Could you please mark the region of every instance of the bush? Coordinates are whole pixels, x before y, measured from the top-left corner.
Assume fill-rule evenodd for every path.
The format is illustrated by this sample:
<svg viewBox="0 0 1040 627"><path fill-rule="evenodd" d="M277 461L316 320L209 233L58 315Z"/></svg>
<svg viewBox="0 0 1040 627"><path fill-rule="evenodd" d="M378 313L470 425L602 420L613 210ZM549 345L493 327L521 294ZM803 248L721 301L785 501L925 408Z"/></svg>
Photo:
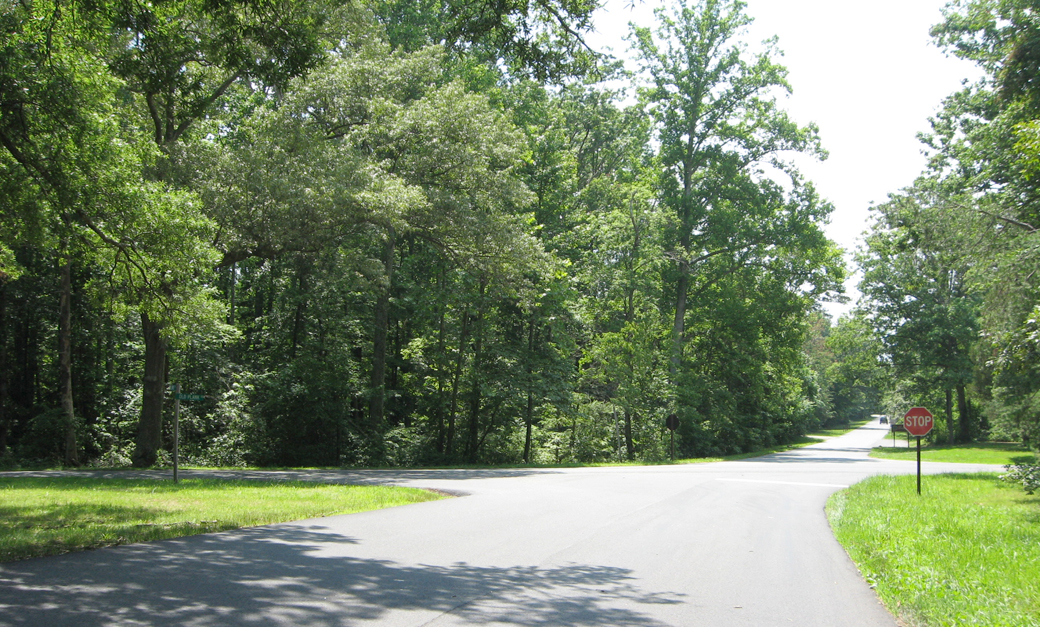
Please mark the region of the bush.
<svg viewBox="0 0 1040 627"><path fill-rule="evenodd" d="M1009 464L1004 467L1009 473L1000 476L1001 479L1010 483L1021 483L1027 494L1033 495L1040 487L1040 464L1036 463L1025 463L1023 464Z"/></svg>
<svg viewBox="0 0 1040 627"><path fill-rule="evenodd" d="M33 464L51 464L60 463L64 458L66 420L64 411L59 407L44 410L31 419L17 449L18 456L24 461ZM77 442L82 442L82 422L77 418L76 424Z"/></svg>

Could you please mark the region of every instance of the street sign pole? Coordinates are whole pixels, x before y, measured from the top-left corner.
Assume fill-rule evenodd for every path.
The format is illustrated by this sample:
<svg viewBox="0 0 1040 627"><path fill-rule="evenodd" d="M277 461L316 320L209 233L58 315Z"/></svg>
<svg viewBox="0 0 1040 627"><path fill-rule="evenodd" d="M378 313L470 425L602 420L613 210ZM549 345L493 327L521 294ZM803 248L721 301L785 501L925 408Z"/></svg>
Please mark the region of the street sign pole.
<svg viewBox="0 0 1040 627"><path fill-rule="evenodd" d="M917 491L918 495L921 495L921 437L917 437Z"/></svg>
<svg viewBox="0 0 1040 627"><path fill-rule="evenodd" d="M675 458L674 443L674 434L679 425L679 421L677 415L673 413L666 418L666 426L670 432L670 439L671 459L674 463Z"/></svg>
<svg viewBox="0 0 1040 627"><path fill-rule="evenodd" d="M174 383L175 401L175 412L174 423L173 446L173 479L174 483L178 483L179 449L179 425L180 403L180 390L179 383Z"/></svg>

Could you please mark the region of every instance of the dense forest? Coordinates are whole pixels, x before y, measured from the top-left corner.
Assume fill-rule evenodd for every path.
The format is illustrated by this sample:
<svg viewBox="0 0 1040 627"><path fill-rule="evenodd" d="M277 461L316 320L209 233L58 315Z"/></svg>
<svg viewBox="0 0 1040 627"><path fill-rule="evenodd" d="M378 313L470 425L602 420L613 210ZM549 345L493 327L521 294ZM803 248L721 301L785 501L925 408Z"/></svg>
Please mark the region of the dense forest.
<svg viewBox="0 0 1040 627"><path fill-rule="evenodd" d="M937 438L1037 438L1040 419L1040 263L1035 174L1040 167L1039 29L1025 0L955 2L933 34L939 44L982 65L988 77L949 97L925 141L932 161L917 183L875 208L875 223L859 256L864 297L852 313L833 324L820 302L842 298L844 255L822 232L832 207L796 169L792 155L827 156L815 126L794 123L780 104L791 87L775 41L751 47L744 39L751 19L740 1L696 0L658 11L656 24L632 26L629 42L636 70L587 46L594 1L476 2L245 0L10 0L0 16L0 465L156 465L170 460L173 385L205 399L181 403L181 459L203 465L418 465L659 460L667 458L665 416L677 415L676 446L682 457L738 453L793 441L817 426L924 403L945 409Z"/></svg>

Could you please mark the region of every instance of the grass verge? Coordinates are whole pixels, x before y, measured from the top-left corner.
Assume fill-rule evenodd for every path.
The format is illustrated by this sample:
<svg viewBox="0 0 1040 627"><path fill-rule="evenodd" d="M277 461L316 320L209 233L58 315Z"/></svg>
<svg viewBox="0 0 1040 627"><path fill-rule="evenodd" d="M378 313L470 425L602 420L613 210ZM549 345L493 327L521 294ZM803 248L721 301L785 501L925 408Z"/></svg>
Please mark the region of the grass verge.
<svg viewBox="0 0 1040 627"><path fill-rule="evenodd" d="M1040 626L1040 496L1027 496L1022 490L999 481L996 473L924 476L921 496L916 495L916 476L877 476L832 495L826 509L834 533L869 582L875 585L882 602L908 626L959 626L966 625L1018 627Z"/></svg>
<svg viewBox="0 0 1040 627"><path fill-rule="evenodd" d="M875 420L869 417L860 420L854 421L844 426L829 428L820 428L808 434L808 437L821 438L837 437L850 432Z"/></svg>
<svg viewBox="0 0 1040 627"><path fill-rule="evenodd" d="M437 499L443 496L423 490L382 486L333 485L297 482L234 481L184 478L178 485L166 480L136 479L101 479L89 477L56 477L46 478L0 477L0 562L136 542L157 540L258 525L357 512Z"/></svg>
<svg viewBox="0 0 1040 627"><path fill-rule="evenodd" d="M922 443L922 461L960 463L997 464L1001 465L1031 462L1035 460L1034 454L1019 443L975 443L959 445L926 445ZM916 461L916 443L912 442L910 448L877 447L872 450L869 457L885 459Z"/></svg>

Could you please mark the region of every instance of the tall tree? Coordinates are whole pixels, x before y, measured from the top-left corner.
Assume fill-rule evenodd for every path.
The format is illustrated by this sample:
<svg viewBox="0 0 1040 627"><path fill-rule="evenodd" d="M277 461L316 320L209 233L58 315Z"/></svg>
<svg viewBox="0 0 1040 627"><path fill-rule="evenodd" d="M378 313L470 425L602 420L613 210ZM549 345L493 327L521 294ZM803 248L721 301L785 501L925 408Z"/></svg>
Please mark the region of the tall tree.
<svg viewBox="0 0 1040 627"><path fill-rule="evenodd" d="M947 435L951 443L956 439L969 440L972 436L965 389L973 377L971 350L977 335L978 300L967 279L973 260L958 224L951 219L947 201L928 181L920 181L916 188L894 198L877 208L878 220L867 239L867 248L858 260L865 274L860 287L872 312L872 321L882 341L897 375L914 381L919 391L927 393L929 386L939 386L946 394ZM954 390L957 396L960 429L955 428L951 407Z"/></svg>
<svg viewBox="0 0 1040 627"><path fill-rule="evenodd" d="M1040 257L1035 253L1040 236L1040 178L1036 177L1039 160L1040 92L1036 78L1040 49L1040 29L1035 20L1036 4L1028 0L957 0L946 7L943 21L931 30L937 43L959 57L975 62L984 73L984 78L946 99L925 140L932 153L928 175L941 181L950 200L947 211L973 237L968 250L975 270L968 276L972 289L984 300L979 320L981 335L980 354L988 355L983 364L986 378L993 380L993 402L987 406L992 421L1009 426L1003 432L1037 431L1036 413L1030 406L1040 394L1040 385L1026 384L1020 373L1037 368L1028 342L1030 321L1035 317L1040 296Z"/></svg>
<svg viewBox="0 0 1040 627"><path fill-rule="evenodd" d="M111 32L115 39L106 60L113 74L123 80L142 116L149 122L150 135L162 156L146 174L162 184L177 187L178 147L197 123L212 112L217 102L236 81L243 80L278 88L317 65L323 57L321 30L327 4L288 0L264 3L230 0L217 3L185 0L153 5L90 1L85 8L99 30ZM148 466L155 462L162 413L168 340L166 328L170 321L148 310L140 312L145 342L145 381L135 465Z"/></svg>
<svg viewBox="0 0 1040 627"><path fill-rule="evenodd" d="M661 176L659 186L662 203L668 208L672 221L668 254L674 264L669 279L672 319L669 357L671 386L680 387L684 362L691 289L707 290L723 276L772 256L773 247L785 247L793 259L802 258L814 284L826 291L838 275L833 248L822 236L816 223L830 211L784 158L784 152L797 151L823 157L814 126L799 127L777 106L776 93L789 90L785 69L773 61L776 40L765 43L765 51L751 55L740 39L751 20L744 12L745 4L737 0L704 0L676 7L673 12L657 10L659 25L656 35L648 28L634 28L634 41L648 84L640 94L657 122ZM791 193L772 178L779 173L786 174ZM820 256L808 251L827 251Z"/></svg>

